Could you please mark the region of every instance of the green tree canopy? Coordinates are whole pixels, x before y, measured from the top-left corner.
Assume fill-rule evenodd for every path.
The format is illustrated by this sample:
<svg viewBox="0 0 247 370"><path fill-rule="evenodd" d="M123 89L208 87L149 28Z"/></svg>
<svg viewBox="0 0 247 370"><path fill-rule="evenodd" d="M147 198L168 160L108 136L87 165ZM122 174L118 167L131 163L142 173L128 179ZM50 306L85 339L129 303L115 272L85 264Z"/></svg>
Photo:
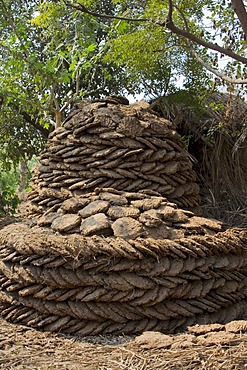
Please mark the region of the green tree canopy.
<svg viewBox="0 0 247 370"><path fill-rule="evenodd" d="M104 61L106 39L108 36L109 22L100 22L88 15L82 15L76 11L68 9L64 2L40 1L36 0L29 2L24 1L0 0L0 33L1 37L0 46L1 55L0 74L0 149L0 159L10 159L16 163L23 158L29 158L41 149L45 139L53 128L60 125L68 109L78 100L84 97L99 97L104 95L115 94L125 91L134 92L134 85L127 75L124 67L113 62ZM114 6L111 1L104 1L99 8L101 11L114 12Z"/></svg>
<svg viewBox="0 0 247 370"><path fill-rule="evenodd" d="M224 81L245 83L246 79L246 28L244 3L240 0L229 2L222 1L199 1L194 0L176 1L147 0L143 1L115 0L55 0L33 0L29 2L22 0L0 0L0 49L1 53L0 76L0 133L0 158L10 158L16 162L22 158L28 158L41 149L45 138L54 127L60 125L64 116L74 103L84 97L98 98L109 94L135 94L142 93L149 98L168 94L177 90L179 81L181 87L195 96L199 96L215 85L213 75L208 73L208 69ZM221 56L231 58L221 71Z"/></svg>
<svg viewBox="0 0 247 370"><path fill-rule="evenodd" d="M152 67L152 62L158 58L167 61L172 54L178 58L171 58L169 65L174 71L180 73L186 70L178 68L180 58L185 63L189 55L194 59L189 71L193 73L192 67L197 61L206 69L228 83L247 84L246 72L247 58L246 51L247 39L247 12L243 0L232 0L231 3L223 0L213 1L197 1L193 0L179 1L169 0L165 1L155 0L141 2L137 1L130 2L125 0L113 0L116 6L114 15L99 12L93 1L64 1L69 8L76 9L84 14L88 14L99 19L115 19L115 33L110 41L112 52L111 56L116 56L127 63L131 59L131 65L134 61L138 67L138 60L144 52L143 60L146 67ZM220 62L222 57L228 57L230 60L227 67L224 67L224 71L220 71ZM149 51L149 58L144 57Z"/></svg>

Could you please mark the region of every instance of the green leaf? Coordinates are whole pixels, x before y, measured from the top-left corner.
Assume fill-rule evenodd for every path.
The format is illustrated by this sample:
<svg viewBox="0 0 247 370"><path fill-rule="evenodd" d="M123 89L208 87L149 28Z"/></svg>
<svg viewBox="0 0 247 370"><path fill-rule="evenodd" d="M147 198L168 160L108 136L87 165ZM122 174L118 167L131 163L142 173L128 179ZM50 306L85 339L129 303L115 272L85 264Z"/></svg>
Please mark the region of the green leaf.
<svg viewBox="0 0 247 370"><path fill-rule="evenodd" d="M88 53L93 52L94 52L97 47L97 44L95 43L93 43L89 45L86 49L86 50Z"/></svg>

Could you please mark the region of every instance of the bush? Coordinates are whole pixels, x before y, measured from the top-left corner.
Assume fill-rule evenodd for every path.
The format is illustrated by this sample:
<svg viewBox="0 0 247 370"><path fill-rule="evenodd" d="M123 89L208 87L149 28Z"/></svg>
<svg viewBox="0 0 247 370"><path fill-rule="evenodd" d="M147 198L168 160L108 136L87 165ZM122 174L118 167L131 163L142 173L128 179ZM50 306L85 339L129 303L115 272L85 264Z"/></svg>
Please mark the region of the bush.
<svg viewBox="0 0 247 370"><path fill-rule="evenodd" d="M13 214L16 212L17 207L19 203L19 199L17 195L16 194L16 189L18 182L18 176L17 172L12 169L8 172L0 169L0 215Z"/></svg>

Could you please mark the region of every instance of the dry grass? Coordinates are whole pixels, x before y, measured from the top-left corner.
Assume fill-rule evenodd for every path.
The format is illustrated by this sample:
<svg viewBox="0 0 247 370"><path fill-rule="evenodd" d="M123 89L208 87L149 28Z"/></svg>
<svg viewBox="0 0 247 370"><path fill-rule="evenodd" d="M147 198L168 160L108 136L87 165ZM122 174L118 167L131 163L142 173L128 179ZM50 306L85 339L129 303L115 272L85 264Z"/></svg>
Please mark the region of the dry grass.
<svg viewBox="0 0 247 370"><path fill-rule="evenodd" d="M152 340L152 336L144 343L137 338L113 337L78 338L68 337L57 334L39 332L25 327L7 323L1 319L0 334L0 369L17 370L40 370L55 369L78 370L84 369L91 370L158 370L172 369L176 370L181 368L185 370L216 370L220 369L231 370L247 368L247 334L243 333L236 334L236 338L228 344L222 332L222 342L217 339L217 344L205 345L199 345L184 341L175 342L172 348L167 348L166 343L162 341L162 333L159 342Z"/></svg>
<svg viewBox="0 0 247 370"><path fill-rule="evenodd" d="M222 220L232 226L240 226L247 227L247 120L247 102L233 94L212 93L204 101L203 109L197 110L193 104L189 107L186 98L182 99L175 95L157 99L153 104L154 108L164 117L171 120L178 131L183 138L187 139L188 149L194 161L194 168L197 173L199 179L203 204L204 215Z"/></svg>

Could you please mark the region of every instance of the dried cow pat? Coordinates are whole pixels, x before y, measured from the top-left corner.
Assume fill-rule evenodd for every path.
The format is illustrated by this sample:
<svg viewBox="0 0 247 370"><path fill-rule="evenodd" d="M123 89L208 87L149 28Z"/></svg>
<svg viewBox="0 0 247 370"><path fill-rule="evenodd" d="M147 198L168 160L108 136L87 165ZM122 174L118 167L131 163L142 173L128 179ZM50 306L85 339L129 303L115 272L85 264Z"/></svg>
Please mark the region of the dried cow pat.
<svg viewBox="0 0 247 370"><path fill-rule="evenodd" d="M149 188L187 207L190 203L190 207L197 206L199 201L199 194L198 189L194 187L189 174L194 178L192 167L187 155L181 148L179 136L174 135L171 124L166 120L159 117L152 112L147 104L122 105L117 103L111 104L110 99L101 103L89 102L85 105L78 105L75 114L71 113L66 120L66 124L70 129L60 128L52 134L51 138L46 147L46 153L42 155L46 160L46 166L40 167L36 180L37 192L39 187L66 188L71 191L75 189L93 189L98 183L103 187L113 179L131 179L135 180L133 187L130 182L127 187L132 191L140 191ZM73 168L78 170L82 175L81 179L74 177L65 176L65 172ZM119 190L124 190L123 186L124 182L115 181L113 185ZM166 187L167 181L163 179L166 174L171 180L173 189ZM183 200L183 196L190 190L190 200ZM55 167L62 169L58 176L54 176ZM181 181L188 188L182 189L180 185ZM55 162L49 161L49 158L57 157ZM93 183L88 184L90 178L94 178ZM40 178L48 179L42 182ZM95 127L94 133L92 134L93 127ZM176 151L179 155L176 159ZM88 172L82 168L88 168ZM139 181L142 177L145 181ZM179 192L175 191L178 186ZM185 169L187 173L183 176ZM161 133L164 137L161 140Z"/></svg>
<svg viewBox="0 0 247 370"><path fill-rule="evenodd" d="M236 229L225 230L221 222L197 216L187 209L199 206L199 188L195 182L196 177L186 151L182 148L179 136L173 131L171 123L153 114L148 103L141 102L128 106L125 97L108 97L100 101L83 101L72 110L62 126L51 134L33 177L28 201L22 208L22 222L0 225L0 308L2 316L11 321L33 326L42 329L77 335L111 334L131 334L149 330L177 332L197 323L225 322L241 318L246 311L246 299L247 231ZM181 343L167 340L169 346L180 347ZM196 334L182 345L189 346L196 338ZM245 331L245 321L236 329ZM227 331L233 333L235 328L228 324Z"/></svg>

